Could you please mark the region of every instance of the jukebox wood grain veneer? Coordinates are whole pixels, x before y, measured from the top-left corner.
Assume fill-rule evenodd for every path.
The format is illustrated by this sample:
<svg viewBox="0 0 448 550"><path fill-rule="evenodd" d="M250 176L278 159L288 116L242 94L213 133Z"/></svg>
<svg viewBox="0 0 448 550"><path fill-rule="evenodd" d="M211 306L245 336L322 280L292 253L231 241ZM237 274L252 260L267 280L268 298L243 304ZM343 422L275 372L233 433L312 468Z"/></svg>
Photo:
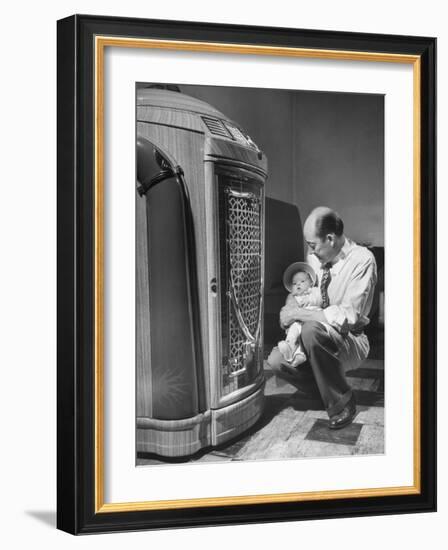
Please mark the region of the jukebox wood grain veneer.
<svg viewBox="0 0 448 550"><path fill-rule="evenodd" d="M256 422L262 413L264 383L263 366L264 187L267 173L267 159L244 130L210 105L180 93L143 87L137 93L136 285L137 427L137 451L169 456L189 455L204 447L215 446L242 433Z"/></svg>

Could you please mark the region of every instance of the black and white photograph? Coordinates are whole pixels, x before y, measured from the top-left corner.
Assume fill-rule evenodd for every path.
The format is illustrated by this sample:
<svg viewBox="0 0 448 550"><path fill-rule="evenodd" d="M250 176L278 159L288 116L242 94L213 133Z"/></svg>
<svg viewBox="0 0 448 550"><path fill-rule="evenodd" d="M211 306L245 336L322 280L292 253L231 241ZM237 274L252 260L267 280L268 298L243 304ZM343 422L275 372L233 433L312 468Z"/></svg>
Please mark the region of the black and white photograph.
<svg viewBox="0 0 448 550"><path fill-rule="evenodd" d="M385 290L384 279L385 236L384 225L384 95L378 94L137 82L136 87L136 175L135 205L136 333L136 466L149 466L186 463L302 459L384 454L385 447L384 373Z"/></svg>
<svg viewBox="0 0 448 550"><path fill-rule="evenodd" d="M444 550L448 522L448 411L442 393L448 382L443 344L448 306L446 235L448 228L448 154L448 30L443 2L340 1L292 2L90 0L40 3L24 0L3 5L2 94L1 297L2 538L4 549L122 550L123 546L173 550L276 550L279 545L316 550L358 545L363 549Z"/></svg>

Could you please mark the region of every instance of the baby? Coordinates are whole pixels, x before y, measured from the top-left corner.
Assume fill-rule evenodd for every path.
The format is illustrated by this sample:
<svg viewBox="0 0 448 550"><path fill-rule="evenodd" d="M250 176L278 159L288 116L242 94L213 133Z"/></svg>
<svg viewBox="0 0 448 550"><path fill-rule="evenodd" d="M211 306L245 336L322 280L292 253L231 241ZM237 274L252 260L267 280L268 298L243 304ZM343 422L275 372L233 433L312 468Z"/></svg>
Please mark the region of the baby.
<svg viewBox="0 0 448 550"><path fill-rule="evenodd" d="M321 297L319 289L314 286L316 282L316 275L314 271L308 264L301 262L296 262L287 268L283 276L283 282L285 287L294 297L299 307L309 309L320 309L321 301ZM278 348L284 358L291 366L295 367L305 362L306 358L300 342L300 337L302 326L301 322L293 322L287 329L286 339L278 343Z"/></svg>

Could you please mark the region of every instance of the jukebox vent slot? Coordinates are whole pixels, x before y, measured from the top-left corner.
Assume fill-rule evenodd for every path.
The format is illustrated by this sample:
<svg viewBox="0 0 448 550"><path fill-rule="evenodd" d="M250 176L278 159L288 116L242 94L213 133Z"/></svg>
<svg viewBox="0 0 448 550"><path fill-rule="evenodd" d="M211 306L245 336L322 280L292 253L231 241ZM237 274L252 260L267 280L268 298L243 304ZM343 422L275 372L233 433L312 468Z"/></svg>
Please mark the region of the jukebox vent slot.
<svg viewBox="0 0 448 550"><path fill-rule="evenodd" d="M204 122L211 134L233 139L232 135L226 127L220 120L207 117L202 117L203 122Z"/></svg>

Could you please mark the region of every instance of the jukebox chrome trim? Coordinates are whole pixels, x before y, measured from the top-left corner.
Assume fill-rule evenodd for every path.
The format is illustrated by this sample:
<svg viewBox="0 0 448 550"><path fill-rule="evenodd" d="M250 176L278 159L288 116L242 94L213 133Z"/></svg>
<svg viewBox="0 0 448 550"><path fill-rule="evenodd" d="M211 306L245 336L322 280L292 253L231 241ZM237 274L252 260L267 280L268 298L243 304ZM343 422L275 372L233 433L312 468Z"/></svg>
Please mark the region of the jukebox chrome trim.
<svg viewBox="0 0 448 550"><path fill-rule="evenodd" d="M206 191L207 197L207 224L213 231L209 235L208 249L209 261L208 273L209 281L209 309L210 363L216 366L212 369L214 390L212 408L220 408L237 401L243 395L251 395L262 382L263 374L263 350L262 343L263 337L262 322L264 302L263 300L264 286L264 185L265 179L258 170L259 166L251 166L247 164L242 168L238 159L233 163L216 158L205 157L205 170L211 176ZM228 176L234 181L248 182L259 187L258 201L260 210L259 215L260 224L259 243L260 261L258 269L259 275L257 298L257 317L256 326L248 327L241 310L233 278L233 270L229 269L228 280L224 282L227 288L223 288L223 278L220 247L224 244L221 240L220 232L219 195L219 177ZM223 351L222 335L224 327L222 317L223 308L230 308L246 343L246 352L248 356L257 351L256 365L244 384L233 382L230 390L224 391L222 358L227 354ZM231 189L232 196L250 199L257 195L243 190ZM233 379L246 373L246 364L235 370L228 375Z"/></svg>

